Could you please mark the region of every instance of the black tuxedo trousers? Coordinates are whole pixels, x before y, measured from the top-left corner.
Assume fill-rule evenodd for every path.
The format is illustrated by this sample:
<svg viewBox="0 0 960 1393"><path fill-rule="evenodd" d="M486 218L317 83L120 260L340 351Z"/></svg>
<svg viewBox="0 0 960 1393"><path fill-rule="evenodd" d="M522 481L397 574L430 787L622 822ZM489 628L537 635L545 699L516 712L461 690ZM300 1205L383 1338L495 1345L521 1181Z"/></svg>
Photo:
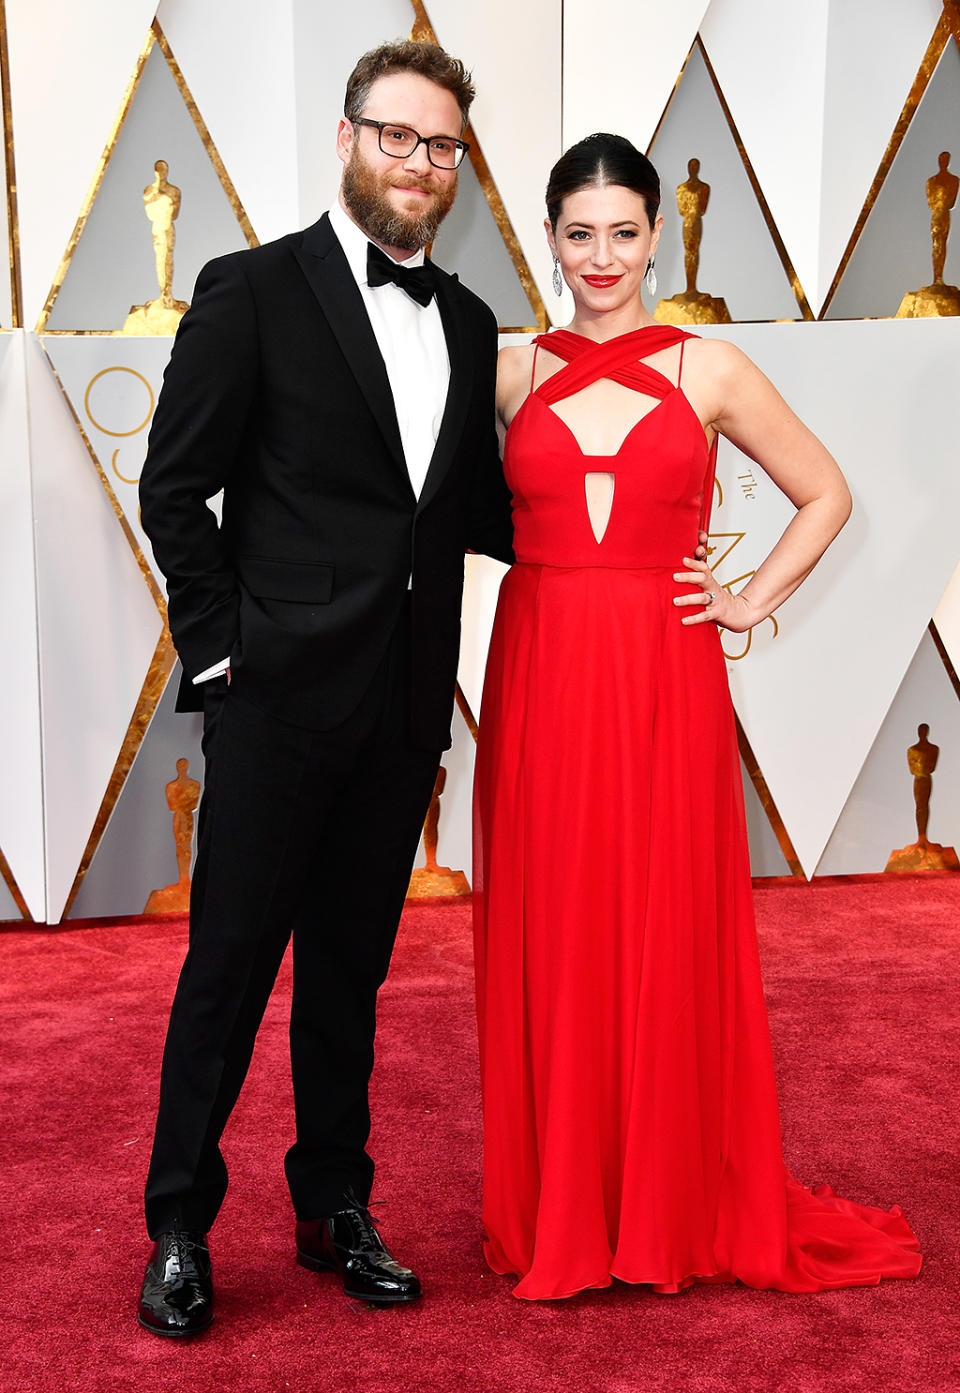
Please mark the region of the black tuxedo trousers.
<svg viewBox="0 0 960 1393"><path fill-rule="evenodd" d="M370 1127L367 1092L372 1065L377 990L386 976L415 851L438 768L439 754L415 746L410 739L410 636L408 603L372 682L352 715L333 730L316 732L281 722L231 693L224 678L206 685L204 721L205 782L192 896L190 944L174 1001L163 1062L159 1114L146 1196L147 1227L153 1238L175 1222L207 1232L227 1191L227 1170L218 1144L249 1065L257 1031L288 943L293 939L294 985L290 1032L297 1137L284 1162L297 1218L319 1218L343 1208L351 1194L366 1203L373 1180L373 1163L365 1149Z"/></svg>

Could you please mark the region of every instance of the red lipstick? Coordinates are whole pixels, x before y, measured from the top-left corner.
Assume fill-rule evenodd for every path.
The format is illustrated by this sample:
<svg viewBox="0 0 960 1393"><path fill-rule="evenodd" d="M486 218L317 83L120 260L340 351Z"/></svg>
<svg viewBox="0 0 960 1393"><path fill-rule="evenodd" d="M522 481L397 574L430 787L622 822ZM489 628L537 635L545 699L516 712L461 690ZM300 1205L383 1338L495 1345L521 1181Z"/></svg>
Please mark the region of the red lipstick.
<svg viewBox="0 0 960 1393"><path fill-rule="evenodd" d="M593 275L595 276L585 275L581 277L587 284L595 288L609 288L617 284L623 275Z"/></svg>

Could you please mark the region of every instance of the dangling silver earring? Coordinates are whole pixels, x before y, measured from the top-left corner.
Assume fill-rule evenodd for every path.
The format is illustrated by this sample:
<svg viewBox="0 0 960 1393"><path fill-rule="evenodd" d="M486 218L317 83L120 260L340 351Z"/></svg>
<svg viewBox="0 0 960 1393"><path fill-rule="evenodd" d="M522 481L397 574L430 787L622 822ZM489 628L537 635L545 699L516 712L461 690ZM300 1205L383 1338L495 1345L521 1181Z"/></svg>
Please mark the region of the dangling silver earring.
<svg viewBox="0 0 960 1393"><path fill-rule="evenodd" d="M554 291L557 296L561 296L563 291L563 282L559 266L559 259L554 255L554 264L552 276L552 283Z"/></svg>
<svg viewBox="0 0 960 1393"><path fill-rule="evenodd" d="M652 296L656 294L657 286L657 279L655 271L655 259L651 258L648 262L648 265L645 276L645 281L648 292Z"/></svg>

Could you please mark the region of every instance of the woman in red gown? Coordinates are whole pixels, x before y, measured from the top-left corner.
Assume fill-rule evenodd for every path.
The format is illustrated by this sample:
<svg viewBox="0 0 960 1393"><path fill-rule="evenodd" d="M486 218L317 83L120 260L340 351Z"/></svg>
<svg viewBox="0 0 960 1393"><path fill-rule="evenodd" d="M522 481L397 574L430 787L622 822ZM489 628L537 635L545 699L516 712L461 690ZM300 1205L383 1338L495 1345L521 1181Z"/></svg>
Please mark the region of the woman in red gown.
<svg viewBox="0 0 960 1393"><path fill-rule="evenodd" d="M599 135L578 143L556 164L547 189L548 241L577 307L570 327L502 352L497 403L508 432L503 466L514 497L516 563L503 582L487 667L476 775L476 951L485 1137L484 1192L485 1255L493 1270L520 1276L516 1296L553 1299L621 1279L671 1293L696 1281L731 1281L797 1292L871 1283L919 1271L918 1245L899 1209L873 1210L797 1184L784 1168L767 1020L760 979L735 727L718 627L742 632L769 616L808 573L848 517L850 497L834 460L739 349L657 324L641 303L641 284L660 238L659 181L647 159L620 137ZM758 461L798 509L770 556L736 596L723 589L697 554L698 530L706 530L719 431Z"/></svg>

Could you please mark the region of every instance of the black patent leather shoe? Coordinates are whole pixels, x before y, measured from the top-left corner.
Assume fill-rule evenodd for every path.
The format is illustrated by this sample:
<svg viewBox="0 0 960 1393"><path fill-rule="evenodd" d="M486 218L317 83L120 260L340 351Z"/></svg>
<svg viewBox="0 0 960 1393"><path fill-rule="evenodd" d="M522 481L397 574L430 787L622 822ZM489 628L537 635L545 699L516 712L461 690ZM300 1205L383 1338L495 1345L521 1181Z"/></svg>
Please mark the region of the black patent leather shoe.
<svg viewBox="0 0 960 1393"><path fill-rule="evenodd" d="M335 1271L342 1277L345 1295L377 1305L411 1302L422 1296L421 1284L414 1273L394 1260L385 1245L366 1207L357 1206L345 1209L325 1219L298 1222L296 1226L297 1261L299 1265L318 1272Z"/></svg>
<svg viewBox="0 0 960 1393"><path fill-rule="evenodd" d="M147 1265L140 1300L138 1319L140 1325L156 1334L174 1337L194 1334L206 1328L213 1319L213 1290L209 1252L205 1234L176 1226L158 1236Z"/></svg>

